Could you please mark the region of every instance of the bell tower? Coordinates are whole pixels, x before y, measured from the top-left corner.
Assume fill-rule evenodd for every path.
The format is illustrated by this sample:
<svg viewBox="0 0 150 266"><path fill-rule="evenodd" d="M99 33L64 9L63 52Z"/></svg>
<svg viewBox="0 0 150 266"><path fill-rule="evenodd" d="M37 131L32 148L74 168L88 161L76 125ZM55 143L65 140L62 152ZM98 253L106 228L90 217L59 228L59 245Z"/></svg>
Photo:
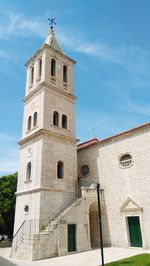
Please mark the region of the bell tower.
<svg viewBox="0 0 150 266"><path fill-rule="evenodd" d="M75 99L74 92L73 69L75 62L74 60L65 55L57 40L52 26L51 26L47 37L44 43L26 63L27 72L26 87L26 91L24 101L24 107L23 128L22 137L20 141L20 162L18 182L17 192L15 222L15 227L14 232L16 232L24 220L44 220L74 192L76 188L77 176L77 169L75 127Z"/></svg>

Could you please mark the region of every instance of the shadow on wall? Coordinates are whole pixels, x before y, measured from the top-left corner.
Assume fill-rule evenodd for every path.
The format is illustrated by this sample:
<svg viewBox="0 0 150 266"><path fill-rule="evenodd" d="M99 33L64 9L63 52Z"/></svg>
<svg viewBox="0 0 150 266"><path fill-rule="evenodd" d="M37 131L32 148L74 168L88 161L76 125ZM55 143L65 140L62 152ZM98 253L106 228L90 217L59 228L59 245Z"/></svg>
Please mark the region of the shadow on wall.
<svg viewBox="0 0 150 266"><path fill-rule="evenodd" d="M110 233L108 220L107 209L105 201L105 193L104 196L104 203L103 201L104 207L104 211L102 217L102 225L105 236L104 234L104 245L105 247L109 247L111 246L111 242Z"/></svg>
<svg viewBox="0 0 150 266"><path fill-rule="evenodd" d="M89 209L89 213L90 229L90 233L91 247L94 248L98 248L100 245L99 225L98 216L98 206L97 201L95 201L90 205ZM108 222L107 212L105 202L103 196L102 209L101 207L102 223L103 243L104 247L110 247L111 245L110 234Z"/></svg>
<svg viewBox="0 0 150 266"><path fill-rule="evenodd" d="M100 170L99 155L99 151L97 147L93 147L90 149L82 149L78 151L78 186L79 188L84 187L90 187L91 183L96 182L101 182L100 177L100 173L99 175ZM90 212L90 231L91 243L92 247L98 247L99 245L99 238L98 233L99 235L99 230L97 226L98 216L98 206L91 205ZM102 200L101 198L103 207L101 211L102 211L102 220L103 238L104 246L108 247L111 246L110 232L109 227L107 211L105 200L105 189L104 191L103 198ZM86 167L84 166L88 167L88 171L84 173L84 171L82 174L82 167ZM102 189L103 187L101 183Z"/></svg>
<svg viewBox="0 0 150 266"><path fill-rule="evenodd" d="M97 159L99 155L98 156L98 152L97 148L93 148L91 152L90 148L89 150L79 150L77 155L78 163L78 186L79 188L84 187L90 187L90 185L94 182L99 182L99 172ZM85 167L87 167L86 171L83 171Z"/></svg>
<svg viewBox="0 0 150 266"><path fill-rule="evenodd" d="M16 266L18 265L10 261L5 258L0 256L0 266Z"/></svg>

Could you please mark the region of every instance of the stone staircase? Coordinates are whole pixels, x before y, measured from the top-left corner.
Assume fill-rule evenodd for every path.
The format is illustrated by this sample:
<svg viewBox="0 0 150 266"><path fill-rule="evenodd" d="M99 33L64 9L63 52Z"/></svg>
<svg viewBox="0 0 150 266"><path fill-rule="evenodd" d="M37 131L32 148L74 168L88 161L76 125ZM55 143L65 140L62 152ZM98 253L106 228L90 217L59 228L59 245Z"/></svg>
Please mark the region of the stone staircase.
<svg viewBox="0 0 150 266"><path fill-rule="evenodd" d="M44 236L48 235L50 237L49 238L54 235L57 228L64 216L71 210L79 204L84 199L79 196L81 191L77 191L68 199L53 212L52 212L46 220L25 220L21 225L16 233L13 238L13 243L10 255L10 257L27 260L31 260L33 259L31 256L32 252L31 252L33 244L34 243L36 238L37 238L37 242L44 234ZM32 232L31 230L32 227Z"/></svg>
<svg viewBox="0 0 150 266"><path fill-rule="evenodd" d="M50 232L54 230L57 226L62 218L73 208L79 204L82 200L82 198L77 198L79 199L75 199L74 202L65 208L59 213L57 213L59 214L54 217L56 218L54 218L47 223L49 224L44 227L46 228L42 230L42 228L40 232L42 233L43 232L48 232L46 231Z"/></svg>
<svg viewBox="0 0 150 266"><path fill-rule="evenodd" d="M14 236L12 249L11 250L11 257L20 259L33 261L56 256L68 255L68 243L67 236L68 224L76 224L78 232L77 243L78 247L77 251L84 251L90 249L90 239L88 225L89 227L89 206L97 201L97 193L94 188L86 187L82 187L81 190L76 192L61 205L50 214L46 220L25 220L20 227ZM101 188L101 206L104 211L104 192Z"/></svg>

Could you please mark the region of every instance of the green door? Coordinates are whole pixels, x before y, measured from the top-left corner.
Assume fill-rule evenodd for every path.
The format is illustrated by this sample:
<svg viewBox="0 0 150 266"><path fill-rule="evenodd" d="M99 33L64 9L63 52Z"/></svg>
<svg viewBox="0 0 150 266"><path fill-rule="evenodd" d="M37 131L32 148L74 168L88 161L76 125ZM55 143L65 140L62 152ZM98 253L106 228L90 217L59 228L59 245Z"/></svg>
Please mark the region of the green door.
<svg viewBox="0 0 150 266"><path fill-rule="evenodd" d="M68 252L76 251L76 225L74 224L68 224Z"/></svg>
<svg viewBox="0 0 150 266"><path fill-rule="evenodd" d="M139 217L137 216L133 216L135 217L128 217L129 232L130 238L131 247L142 247L142 240L141 231Z"/></svg>

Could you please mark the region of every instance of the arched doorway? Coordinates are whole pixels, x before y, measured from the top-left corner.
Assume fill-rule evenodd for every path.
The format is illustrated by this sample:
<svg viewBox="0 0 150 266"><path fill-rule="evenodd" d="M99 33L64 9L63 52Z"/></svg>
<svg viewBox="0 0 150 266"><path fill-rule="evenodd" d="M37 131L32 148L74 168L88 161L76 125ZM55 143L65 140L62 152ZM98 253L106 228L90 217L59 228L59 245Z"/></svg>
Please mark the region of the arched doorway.
<svg viewBox="0 0 150 266"><path fill-rule="evenodd" d="M96 201L95 201L90 205L89 212L90 228L90 233L91 247L94 248L99 247L100 239L99 233L99 229L98 212L98 205Z"/></svg>

